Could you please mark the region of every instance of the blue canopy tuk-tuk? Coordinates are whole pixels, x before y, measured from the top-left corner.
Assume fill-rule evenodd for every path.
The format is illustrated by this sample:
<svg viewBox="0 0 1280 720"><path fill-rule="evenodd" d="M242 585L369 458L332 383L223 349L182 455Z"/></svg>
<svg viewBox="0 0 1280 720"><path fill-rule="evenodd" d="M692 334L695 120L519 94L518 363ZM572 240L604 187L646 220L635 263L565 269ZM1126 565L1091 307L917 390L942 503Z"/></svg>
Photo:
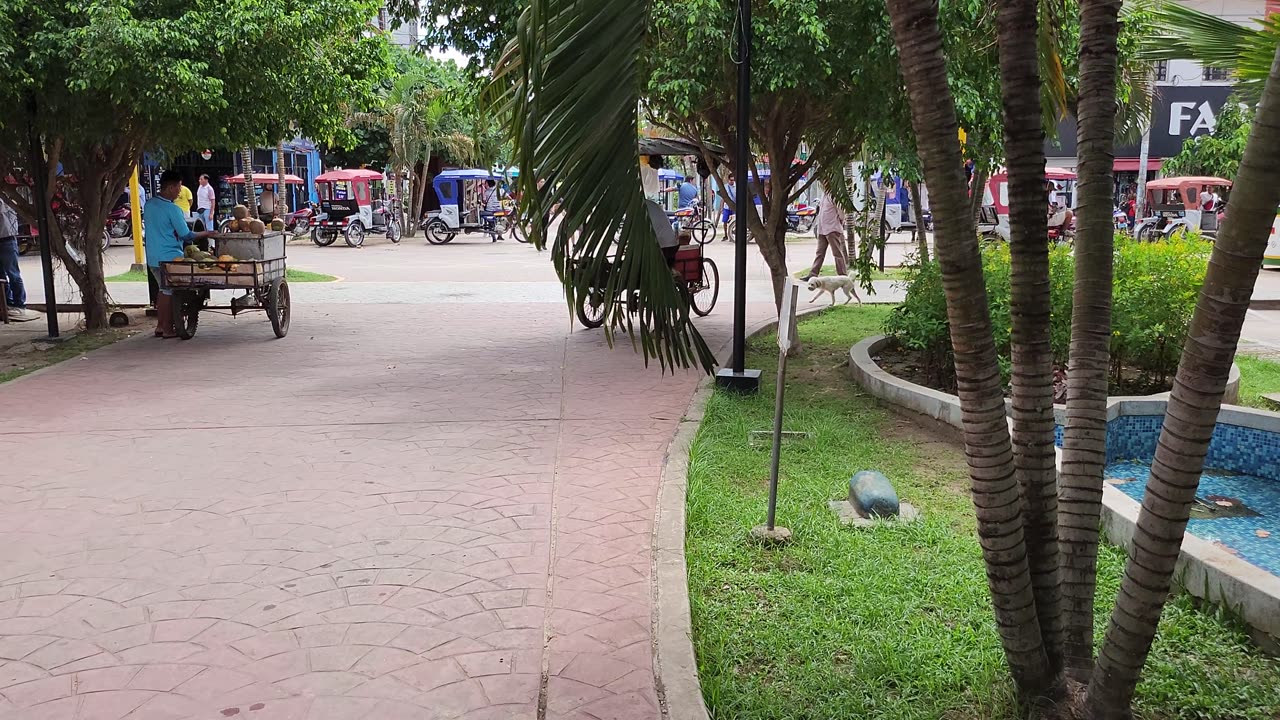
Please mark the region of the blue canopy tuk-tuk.
<svg viewBox="0 0 1280 720"><path fill-rule="evenodd" d="M502 176L485 169L456 169L442 171L433 179L433 185L442 209L429 212L422 225L429 243L438 245L450 242L458 234L483 233L495 242L506 233L510 226L512 210L505 206L494 212L487 212L484 207L484 194L488 188L487 181L493 180L496 192L505 181Z"/></svg>

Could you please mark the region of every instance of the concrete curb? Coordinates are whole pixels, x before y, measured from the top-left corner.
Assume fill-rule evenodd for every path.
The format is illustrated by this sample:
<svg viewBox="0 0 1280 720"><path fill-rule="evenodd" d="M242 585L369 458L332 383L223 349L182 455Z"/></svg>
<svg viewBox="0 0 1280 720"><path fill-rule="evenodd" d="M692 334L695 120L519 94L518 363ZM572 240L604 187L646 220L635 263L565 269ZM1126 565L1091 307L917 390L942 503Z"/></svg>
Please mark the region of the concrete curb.
<svg viewBox="0 0 1280 720"><path fill-rule="evenodd" d="M685 558L686 506L690 449L704 416L706 405L714 390L714 378L708 376L700 382L678 425L668 449L661 476L654 529L654 608L652 621L655 641L654 672L663 718L670 720L710 720L702 694L692 636L687 564ZM746 334L750 338L776 328L775 319L762 322L748 328ZM798 318L820 313L828 308L820 307L798 312ZM728 360L732 340L721 348L717 356Z"/></svg>

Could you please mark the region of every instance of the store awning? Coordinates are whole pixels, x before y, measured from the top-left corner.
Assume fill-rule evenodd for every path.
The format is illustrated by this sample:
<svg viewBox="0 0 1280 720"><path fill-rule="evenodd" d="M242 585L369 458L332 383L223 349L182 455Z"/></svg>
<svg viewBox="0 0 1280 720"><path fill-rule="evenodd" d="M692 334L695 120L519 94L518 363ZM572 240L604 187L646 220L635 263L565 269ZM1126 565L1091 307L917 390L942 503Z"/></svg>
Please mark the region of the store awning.
<svg viewBox="0 0 1280 720"><path fill-rule="evenodd" d="M1113 165L1113 170L1117 172L1137 172L1139 168L1140 158L1116 158ZM1158 171L1162 165L1162 160L1158 158L1149 158L1147 164L1147 172Z"/></svg>

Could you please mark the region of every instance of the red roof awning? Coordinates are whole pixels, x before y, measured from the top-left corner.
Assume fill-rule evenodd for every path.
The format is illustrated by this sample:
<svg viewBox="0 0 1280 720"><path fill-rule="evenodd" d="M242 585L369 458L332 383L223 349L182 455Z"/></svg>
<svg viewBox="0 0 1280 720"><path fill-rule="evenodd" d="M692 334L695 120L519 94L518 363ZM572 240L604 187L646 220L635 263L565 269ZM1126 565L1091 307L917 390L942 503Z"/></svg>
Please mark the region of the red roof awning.
<svg viewBox="0 0 1280 720"><path fill-rule="evenodd" d="M1113 170L1119 172L1136 172L1139 170L1140 158L1116 158L1113 165ZM1147 164L1147 172L1160 170L1162 164L1162 160L1158 158L1149 158Z"/></svg>
<svg viewBox="0 0 1280 720"><path fill-rule="evenodd" d="M254 182L258 185L274 185L278 184L278 174L274 173L268 174L264 174L254 173ZM305 184L304 179L292 174L285 174L285 183L288 185L300 185ZM244 173L226 178L226 181L231 184L245 184L245 178Z"/></svg>

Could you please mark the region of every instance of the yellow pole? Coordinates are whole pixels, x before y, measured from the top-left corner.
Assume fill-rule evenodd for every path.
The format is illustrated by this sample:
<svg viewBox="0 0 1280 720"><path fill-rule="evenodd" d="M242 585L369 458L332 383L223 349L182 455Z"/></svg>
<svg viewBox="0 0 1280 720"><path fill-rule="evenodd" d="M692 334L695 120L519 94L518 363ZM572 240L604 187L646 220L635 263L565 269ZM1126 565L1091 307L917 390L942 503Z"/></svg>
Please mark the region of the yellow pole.
<svg viewBox="0 0 1280 720"><path fill-rule="evenodd" d="M132 230L135 266L144 266L144 259L142 225L142 210L140 200L139 169L135 166L131 175L129 184Z"/></svg>

